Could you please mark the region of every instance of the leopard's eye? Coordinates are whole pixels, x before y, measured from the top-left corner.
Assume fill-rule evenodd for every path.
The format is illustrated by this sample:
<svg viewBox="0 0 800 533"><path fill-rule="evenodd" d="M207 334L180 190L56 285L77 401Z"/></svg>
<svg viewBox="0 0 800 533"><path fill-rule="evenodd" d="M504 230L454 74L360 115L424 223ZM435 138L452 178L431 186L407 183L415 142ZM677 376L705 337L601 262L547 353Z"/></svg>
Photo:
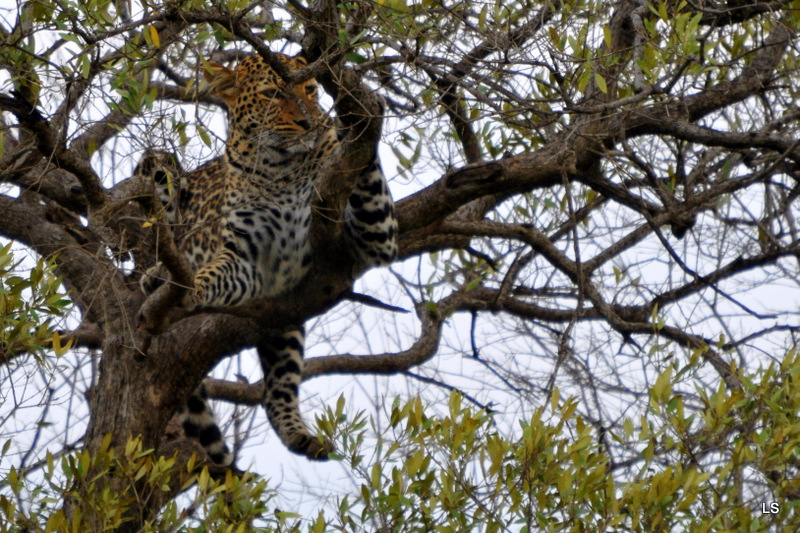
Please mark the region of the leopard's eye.
<svg viewBox="0 0 800 533"><path fill-rule="evenodd" d="M282 93L279 89L275 88L270 88L261 91L261 94L271 99L280 98L282 97Z"/></svg>
<svg viewBox="0 0 800 533"><path fill-rule="evenodd" d="M308 96L312 96L316 93L317 89L316 85L308 85L305 87L305 91Z"/></svg>

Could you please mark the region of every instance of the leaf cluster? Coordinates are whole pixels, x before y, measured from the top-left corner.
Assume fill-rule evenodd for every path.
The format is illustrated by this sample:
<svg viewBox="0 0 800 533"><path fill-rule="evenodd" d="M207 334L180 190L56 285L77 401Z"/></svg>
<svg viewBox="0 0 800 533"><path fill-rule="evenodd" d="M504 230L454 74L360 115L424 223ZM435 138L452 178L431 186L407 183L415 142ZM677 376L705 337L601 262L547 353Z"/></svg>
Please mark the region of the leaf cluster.
<svg viewBox="0 0 800 533"><path fill-rule="evenodd" d="M513 436L497 431L493 415L465 404L461 394L452 392L445 412L437 416L417 398L404 402L396 399L390 407L390 426L383 432L371 457L363 456L367 423L362 413L349 422L343 399L318 422L324 433L341 441L342 459L363 477L358 491L314 517L303 517L293 512L270 511L271 494L264 481L228 474L217 481L192 460L180 469L173 458L157 458L133 438L121 452L105 445L94 457L84 451L63 458L58 469L51 456L42 474L47 481L26 497L33 504L25 510L5 495L0 496L0 510L6 519L0 533L24 526L31 531L80 531L89 522L113 529L129 507L142 506L148 498L197 486L183 511L172 499L156 520L146 524L144 531L235 532L257 527L262 531L354 532L361 531L573 531L762 531L772 527L787 530L800 527L797 457L800 452L800 356L790 352L782 363L751 373L738 372L747 389L734 395L722 390L706 398L698 416L684 417L681 396L671 393L671 384L681 375L667 370L651 389L651 410L638 420L624 419L625 431L610 438L642 449L639 458L631 465L616 465L596 430L586 424L578 411L578 400L553 394L549 408L537 408ZM46 506L75 491L77 485L84 485L74 524L66 524L63 512L45 513ZM763 483L763 493L744 494L736 472L744 469ZM13 469L0 483L9 487L12 495L19 495L28 481ZM118 492L95 482L108 474L120 481ZM765 515L754 502L778 502L778 513ZM652 453L656 447L668 450L670 462ZM59 470L64 478L55 482Z"/></svg>
<svg viewBox="0 0 800 533"><path fill-rule="evenodd" d="M73 344L69 341L62 345L59 332L56 328L58 321L69 313L72 303L63 290L61 278L53 272L56 258L46 260L40 257L33 266L27 269L22 268L22 261L15 258L11 242L0 248L0 363L6 362L20 354L29 353L41 358L48 348L52 348L56 356L62 356Z"/></svg>

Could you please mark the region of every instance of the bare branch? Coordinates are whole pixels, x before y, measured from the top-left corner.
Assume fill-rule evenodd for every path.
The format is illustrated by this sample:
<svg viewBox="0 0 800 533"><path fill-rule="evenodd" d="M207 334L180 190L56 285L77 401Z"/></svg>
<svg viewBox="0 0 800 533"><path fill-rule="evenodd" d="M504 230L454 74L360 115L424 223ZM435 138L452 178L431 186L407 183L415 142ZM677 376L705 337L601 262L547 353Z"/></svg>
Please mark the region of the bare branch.
<svg viewBox="0 0 800 533"><path fill-rule="evenodd" d="M422 321L422 330L420 336L409 349L402 352L363 356L357 356L346 354L308 359L306 363L303 374L304 379L309 379L321 375L340 373L355 374L359 373L392 374L406 371L425 362L435 355L440 342L442 321L446 317L442 314L447 312L448 302L441 302L436 311L429 310L425 304L418 305L417 312Z"/></svg>
<svg viewBox="0 0 800 533"><path fill-rule="evenodd" d="M57 166L75 175L81 183L89 204L95 207L101 207L106 200L99 178L86 160L77 157L57 140L58 136L38 110L19 96L11 96L0 94L0 107L14 114L21 125L31 131L35 136L39 150L44 157L51 158Z"/></svg>

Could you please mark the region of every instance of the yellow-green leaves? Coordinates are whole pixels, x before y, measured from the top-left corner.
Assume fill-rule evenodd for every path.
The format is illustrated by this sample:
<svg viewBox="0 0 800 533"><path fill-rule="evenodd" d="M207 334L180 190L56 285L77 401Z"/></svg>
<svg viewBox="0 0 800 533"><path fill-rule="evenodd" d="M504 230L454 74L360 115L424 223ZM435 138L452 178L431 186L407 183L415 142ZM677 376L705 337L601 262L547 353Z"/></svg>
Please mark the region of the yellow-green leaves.
<svg viewBox="0 0 800 533"><path fill-rule="evenodd" d="M157 28L151 24L144 29L143 34L145 41L150 47L160 48L161 44Z"/></svg>
<svg viewBox="0 0 800 533"><path fill-rule="evenodd" d="M549 403L550 415L541 407L522 423L519 433L497 432L491 417L467 403L463 395L451 394L445 416L429 414L417 397L407 402L395 401L392 408L393 439L378 446L384 451L369 470L369 482L361 486L362 519L392 518L405 527L440 531L499 530L530 521L541 531L585 531L724 530L740 523L763 529L767 522L800 525L800 519L755 516L746 502L740 502L733 474L745 468L766 472L783 472L800 457L800 423L795 419L800 406L800 357L792 350L783 361L750 378L739 377L749 388L743 392L730 392L722 385L711 395L698 388L697 395L704 406L698 417L679 380L692 379L697 361L666 366L649 387L650 409L641 415L621 420L622 433L607 436L623 448L640 450L638 458L625 468L632 474L618 479L613 468L614 458L597 429L580 415L584 408L576 398L562 398L555 390ZM775 484L777 493L792 493L790 481ZM702 450L713 450L718 460L705 463ZM744 422L757 430L744 433L737 429Z"/></svg>
<svg viewBox="0 0 800 533"><path fill-rule="evenodd" d="M56 329L56 321L69 312L70 303L62 289L60 279L54 273L54 261L37 260L32 266L24 266L21 261L15 260L10 244L0 248L0 342L7 354L30 353L40 357L48 348L53 348L58 356L63 355L71 346L71 340L64 344Z"/></svg>
<svg viewBox="0 0 800 533"><path fill-rule="evenodd" d="M736 370L746 389L735 393L721 387L708 394L699 386L691 403L700 402L702 417L686 417L691 405L678 390L680 379L692 376L692 368L669 365L657 376L648 391L652 402L647 412L621 421L622 434L603 434L580 414L586 410L577 398L564 398L554 391L547 408L537 408L514 430L497 428L494 418L454 391L442 413L427 408L419 397L391 403L391 422L367 456L351 462L353 474L361 478L353 494L338 501L335 508L304 517L292 509L272 511L265 482L229 474L214 480L207 470L177 469L175 458L158 457L134 438L118 450L107 435L94 458L82 451L63 459L64 487L87 486L72 524L60 512L51 513L43 520L45 532L83 531L88 520L100 517L109 528L117 527L126 507L135 504L135 498L196 486L191 505L204 520L203 529L195 529L172 501L143 531L252 531L255 523L264 531L346 532L368 530L371 524L389 524L392 531L509 531L527 527L529 531L734 531L795 530L800 523L789 502L797 481L785 475L799 459L800 441L800 356L793 350L780 361L748 377ZM320 421L326 435L339 441L343 455L358 454L367 425L361 413L349 422L343 398ZM747 472L759 472L775 501L782 502L778 514L762 515L747 501L742 501L736 479ZM0 497L0 533L22 525L26 519L9 496L3 493ZM125 478L139 492L90 489L101 474ZM1 482L13 496L28 483L23 473L11 468ZM641 452L625 463L618 462L608 441ZM47 479L53 476L55 462L48 456Z"/></svg>
<svg viewBox="0 0 800 533"><path fill-rule="evenodd" d="M61 339L60 335L58 331L53 331L52 339L51 340L52 344L52 348L56 356L59 357L63 356L67 352L68 352L72 345L72 339L69 339L65 345L62 345Z"/></svg>
<svg viewBox="0 0 800 533"><path fill-rule="evenodd" d="M650 392L651 401L655 403L667 403L671 395L671 379L673 368L670 364L657 378L655 384L651 387Z"/></svg>
<svg viewBox="0 0 800 533"><path fill-rule="evenodd" d="M594 73L595 84L602 93L607 94L608 90L606 82L604 77L600 73L596 72Z"/></svg>

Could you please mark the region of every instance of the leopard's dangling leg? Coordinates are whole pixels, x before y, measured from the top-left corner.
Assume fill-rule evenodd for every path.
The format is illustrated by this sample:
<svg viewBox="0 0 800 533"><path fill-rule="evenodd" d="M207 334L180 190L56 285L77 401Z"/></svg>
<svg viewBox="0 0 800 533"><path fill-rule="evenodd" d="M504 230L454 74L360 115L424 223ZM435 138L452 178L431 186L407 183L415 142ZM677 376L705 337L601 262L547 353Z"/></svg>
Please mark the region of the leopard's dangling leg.
<svg viewBox="0 0 800 533"><path fill-rule="evenodd" d="M299 409L298 391L303 369L304 329L300 328L280 333L273 333L256 347L264 374L265 387L263 403L270 422L281 440L291 451L316 460L326 460L333 449L332 443L328 441L320 442L316 436L312 435L302 418Z"/></svg>

